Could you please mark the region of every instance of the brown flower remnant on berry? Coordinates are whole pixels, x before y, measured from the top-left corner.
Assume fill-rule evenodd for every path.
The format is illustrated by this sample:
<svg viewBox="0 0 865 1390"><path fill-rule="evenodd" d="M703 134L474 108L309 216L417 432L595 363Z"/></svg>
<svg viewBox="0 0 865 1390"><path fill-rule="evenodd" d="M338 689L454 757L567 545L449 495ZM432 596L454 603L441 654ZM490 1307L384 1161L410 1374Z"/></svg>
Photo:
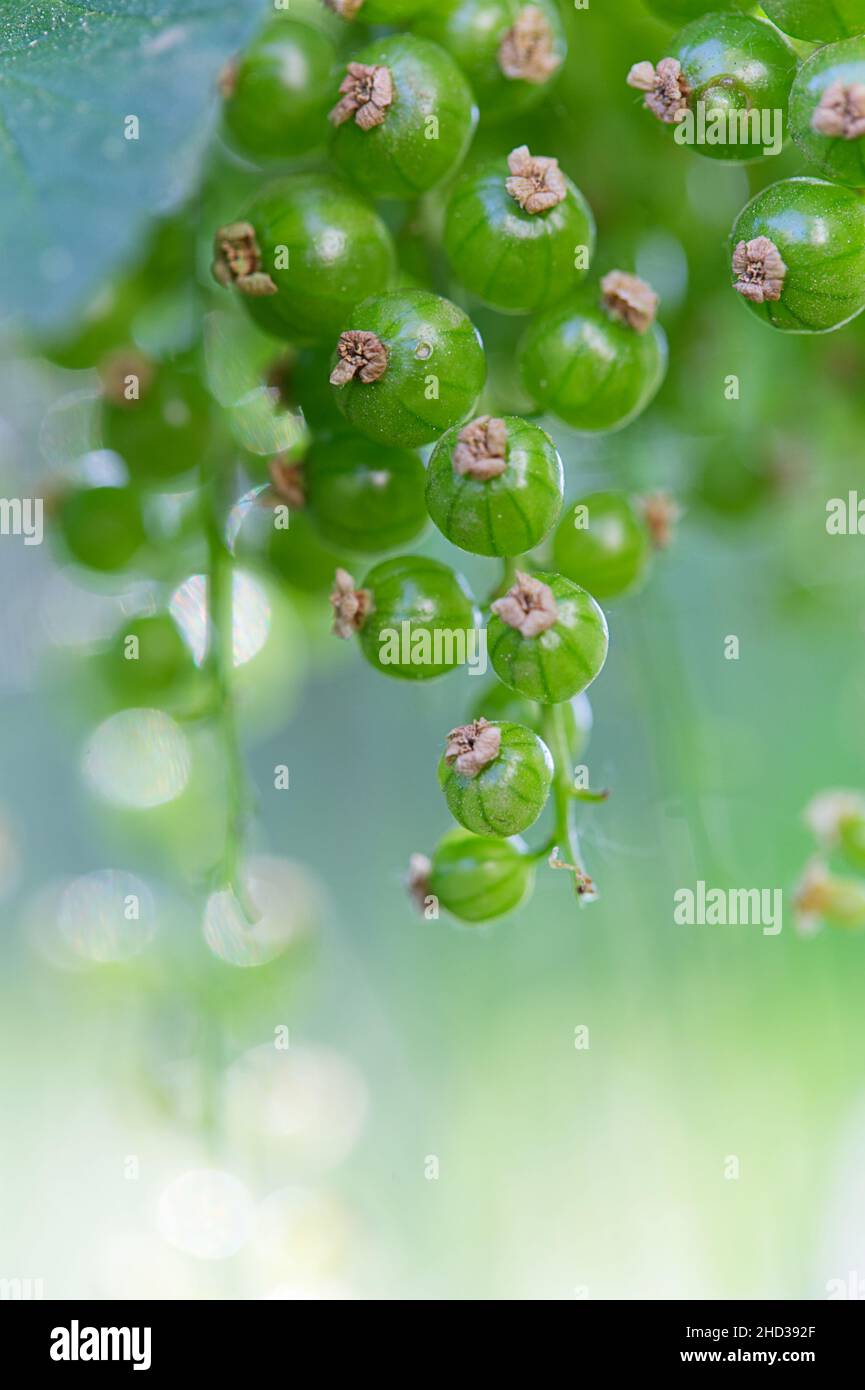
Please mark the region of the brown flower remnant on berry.
<svg viewBox="0 0 865 1390"><path fill-rule="evenodd" d="M351 61L347 67L347 73L340 86L341 100L330 112L329 119L335 125L340 125L354 118L355 123L365 131L383 123L394 96L392 77L389 69L382 65L367 65Z"/></svg>
<svg viewBox="0 0 865 1390"><path fill-rule="evenodd" d="M333 591L329 597L334 610L333 634L343 638L349 638L363 627L366 618L372 607L370 591L356 589L353 577L341 567L336 572Z"/></svg>
<svg viewBox="0 0 865 1390"><path fill-rule="evenodd" d="M408 872L405 880L408 891L418 910L424 910L427 905L426 901L429 896L429 880L432 868L432 863L428 857L419 853L413 853L410 857Z"/></svg>
<svg viewBox="0 0 865 1390"><path fill-rule="evenodd" d="M669 124L679 123L688 108L690 89L681 69L679 61L673 58L664 58L655 66L647 61L636 64L630 69L627 79L628 85L645 93L645 106L662 121Z"/></svg>
<svg viewBox="0 0 865 1390"><path fill-rule="evenodd" d="M460 431L453 457L454 472L462 476L468 476L479 481L487 481L503 473L506 468L506 454L507 434L504 420L486 415L476 418Z"/></svg>
<svg viewBox="0 0 865 1390"><path fill-rule="evenodd" d="M291 510L301 510L306 504L306 494L302 464L288 462L285 455L278 455L270 461L268 466L273 489L279 500L287 504Z"/></svg>
<svg viewBox="0 0 865 1390"><path fill-rule="evenodd" d="M501 744L501 729L482 717L469 724L453 729L447 736L447 744L444 756L446 762L453 765L457 773L470 779L475 777L498 756Z"/></svg>
<svg viewBox="0 0 865 1390"><path fill-rule="evenodd" d="M218 90L223 99L227 101L234 95L236 89L239 63L236 57L227 61L220 73L217 80Z"/></svg>
<svg viewBox="0 0 865 1390"><path fill-rule="evenodd" d="M99 364L98 371L105 399L119 406L134 406L147 392L153 381L155 368L151 360L133 349L124 349L111 354Z"/></svg>
<svg viewBox="0 0 865 1390"><path fill-rule="evenodd" d="M865 84L856 82L848 84L839 78L827 87L814 113L811 124L814 131L830 138L856 139L865 135Z"/></svg>
<svg viewBox="0 0 865 1390"><path fill-rule="evenodd" d="M548 585L524 572L517 571L515 583L505 596L495 601L491 606L492 610L503 622L519 631L524 638L534 638L554 625L559 615L553 593Z"/></svg>
<svg viewBox="0 0 865 1390"><path fill-rule="evenodd" d="M787 268L776 245L768 237L760 236L749 241L740 241L733 252L732 271L737 278L734 288L748 300L758 304L768 301L776 301L780 299L787 272Z"/></svg>
<svg viewBox="0 0 865 1390"><path fill-rule="evenodd" d="M362 7L364 0L324 0L325 6L345 21L351 21L355 18Z"/></svg>
<svg viewBox="0 0 865 1390"><path fill-rule="evenodd" d="M504 36L498 49L498 61L500 69L507 78L520 79L535 84L544 83L560 67L562 59L554 50L553 35L547 18L537 6L529 5L520 11L513 25Z"/></svg>
<svg viewBox="0 0 865 1390"><path fill-rule="evenodd" d="M655 319L660 299L656 292L644 281L635 275L614 269L601 280L602 302L608 313L642 334L648 331Z"/></svg>
<svg viewBox="0 0 865 1390"><path fill-rule="evenodd" d="M262 268L262 258L253 226L247 222L237 222L218 229L214 241L214 258L211 269L216 281L225 287L233 286L242 292L253 297L267 296L277 293L277 286L271 278Z"/></svg>
<svg viewBox="0 0 865 1390"><path fill-rule="evenodd" d="M672 541L674 527L681 517L681 507L669 494L658 493L641 498L641 511L653 545L657 549L666 549Z"/></svg>
<svg viewBox="0 0 865 1390"><path fill-rule="evenodd" d="M386 370L388 362L387 348L373 332L350 330L342 333L337 344L338 361L329 378L331 384L341 387L356 378L365 385L381 378Z"/></svg>
<svg viewBox="0 0 865 1390"><path fill-rule="evenodd" d="M509 195L529 214L544 212L559 204L565 199L567 192L566 182L555 158L534 156L530 154L528 147L524 145L513 150L508 156L508 165L511 176L506 179L505 187Z"/></svg>

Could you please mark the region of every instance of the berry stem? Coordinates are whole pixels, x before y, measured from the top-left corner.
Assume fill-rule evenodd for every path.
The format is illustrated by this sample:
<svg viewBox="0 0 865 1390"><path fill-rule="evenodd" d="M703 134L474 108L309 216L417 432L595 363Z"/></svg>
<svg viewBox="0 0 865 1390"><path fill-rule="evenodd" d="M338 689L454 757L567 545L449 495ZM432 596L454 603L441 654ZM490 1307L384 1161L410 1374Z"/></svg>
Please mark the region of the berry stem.
<svg viewBox="0 0 865 1390"><path fill-rule="evenodd" d="M214 730L223 751L227 813L223 852L214 870L215 887L231 889L250 924L257 916L247 899L240 872L250 800L238 732L231 685L233 657L233 558L225 541L225 519L230 499L225 488L232 471L223 452L214 449L201 462L201 490L202 520L207 546L207 600L208 642L204 665L213 680L216 696L213 718Z"/></svg>
<svg viewBox="0 0 865 1390"><path fill-rule="evenodd" d="M554 760L553 797L555 812L554 842L559 854L564 853L567 858L566 867L573 871L575 893L582 904L594 896L592 881L585 868L576 824L577 806L573 791L573 761L574 755L568 731L565 704L552 705L545 713L543 734Z"/></svg>

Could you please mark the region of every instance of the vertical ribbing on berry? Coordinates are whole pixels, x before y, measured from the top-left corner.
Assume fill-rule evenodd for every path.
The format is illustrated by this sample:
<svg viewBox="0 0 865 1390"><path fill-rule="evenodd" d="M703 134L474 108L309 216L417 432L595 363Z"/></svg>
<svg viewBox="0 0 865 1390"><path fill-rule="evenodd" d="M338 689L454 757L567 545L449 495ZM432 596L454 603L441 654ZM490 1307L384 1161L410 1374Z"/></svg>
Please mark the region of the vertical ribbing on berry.
<svg viewBox="0 0 865 1390"><path fill-rule="evenodd" d="M491 605L491 610L507 625L515 629L525 638L534 638L553 626L559 617L553 592L548 585L522 571L516 571L516 581L506 594Z"/></svg>
<svg viewBox="0 0 865 1390"><path fill-rule="evenodd" d="M625 323L640 334L645 334L654 322L660 300L656 292L644 281L636 275L618 270L608 272L601 282L602 300L604 307L611 316Z"/></svg>
<svg viewBox="0 0 865 1390"><path fill-rule="evenodd" d="M787 268L775 243L764 235L747 241L742 240L736 245L732 259L732 270L736 278L734 289L748 300L757 304L781 299Z"/></svg>

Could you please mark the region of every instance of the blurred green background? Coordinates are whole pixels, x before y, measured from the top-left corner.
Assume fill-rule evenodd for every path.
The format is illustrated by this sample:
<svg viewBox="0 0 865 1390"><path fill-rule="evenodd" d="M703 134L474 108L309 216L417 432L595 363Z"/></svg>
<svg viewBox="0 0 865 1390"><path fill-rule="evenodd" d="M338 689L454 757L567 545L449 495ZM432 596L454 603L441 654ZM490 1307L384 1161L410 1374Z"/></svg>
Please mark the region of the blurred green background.
<svg viewBox="0 0 865 1390"><path fill-rule="evenodd" d="M268 580L269 636L243 700L242 733L257 804L252 849L304 867L283 893L289 946L270 964L232 965L230 936L202 933L206 872L224 805L219 744L199 730L164 757L189 757L190 781L180 798L150 810L117 807L127 775L109 758L113 802L81 770L94 730L106 717L86 676L87 654L132 602L61 568L50 545L0 544L0 685L3 689L0 1034L3 1097L0 1278L42 1279L47 1297L826 1298L828 1280L865 1279L865 1044L861 939L827 930L808 940L794 931L792 889L811 848L801 809L819 789L863 785L863 538L826 535L826 502L861 484L865 331L861 320L828 338L782 338L752 319L728 287L727 234L751 191L801 168L793 151L751 168L720 165L674 145L623 82L631 62L661 56L669 33L637 0L593 1L586 11L564 7L571 53L551 108L477 138L478 153L524 143L557 156L588 198L600 224L597 269L634 268L658 288L671 345L671 373L654 407L624 434L587 443L554 424L571 497L605 486L674 491L685 513L644 592L610 608L611 655L592 691L591 781L613 795L583 815L584 850L601 899L578 911L566 875L542 869L534 899L515 918L473 931L415 916L400 882L411 851L429 851L449 822L434 771L443 736L477 699L476 681L462 672L418 689L383 679L328 636L327 598L299 600ZM94 375L53 366L34 343L7 332L0 378L0 492L11 497L100 465L89 413ZM712 886L784 889L784 931L673 924L673 893L701 879ZM205 187L190 205L203 257L217 214L260 178L217 147ZM509 399L515 324L484 311L475 315L494 363L494 391ZM104 904L129 890L140 897L143 917L118 939ZM146 782L155 733L128 754ZM491 565L467 556L461 570L483 590ZM432 530L420 550L454 562L454 553ZM273 789L276 766L290 768L289 790ZM726 636L739 637L740 659L724 659ZM740 377L740 399L725 399L728 375ZM111 870L134 879L81 878Z"/></svg>

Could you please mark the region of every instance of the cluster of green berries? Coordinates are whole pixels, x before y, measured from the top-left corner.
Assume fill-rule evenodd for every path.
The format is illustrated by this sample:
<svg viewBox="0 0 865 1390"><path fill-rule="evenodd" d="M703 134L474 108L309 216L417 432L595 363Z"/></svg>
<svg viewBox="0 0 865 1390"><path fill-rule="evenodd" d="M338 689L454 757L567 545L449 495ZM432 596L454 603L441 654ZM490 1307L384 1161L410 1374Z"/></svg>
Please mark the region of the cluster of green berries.
<svg viewBox="0 0 865 1390"><path fill-rule="evenodd" d="M763 6L772 23L728 6L702 4L697 0L649 0L650 8L672 23L688 20L659 62L640 61L631 68L627 82L643 94L645 107L680 140L707 157L724 160L756 160L777 154L789 134L815 173L779 181L758 193L738 216L732 231L729 250L733 285L753 313L778 330L797 333L822 333L840 328L865 309L865 17L865 0L770 0ZM800 63L801 41L820 45Z"/></svg>
<svg viewBox="0 0 865 1390"><path fill-rule="evenodd" d="M477 127L529 109L550 95L567 50L559 13L552 0L328 0L350 34L354 22L412 27L344 52L330 30L279 14L222 74L224 139L246 159L267 172L253 198L214 233L212 276L275 347L264 384L303 419L302 445L269 458L261 490L275 511L263 557L295 590L330 594L336 634L354 639L371 667L394 679L425 682L465 664L467 642L483 643L497 679L480 709L446 738L438 775L448 808L462 828L443 839L424 874L413 879L455 918L477 923L514 909L530 889L537 857L519 840L553 800L561 826L583 728L575 704L604 667L609 640L604 603L639 589L649 570L660 510L617 492L596 493L564 509L564 471L556 444L537 420L484 409L487 354L467 311L399 268L399 210L434 189L443 209L440 250L467 300L506 315L530 316L517 354L524 387L541 413L587 434L621 430L647 408L663 381L668 353L653 289L621 269L591 279L596 227L588 202L557 160L518 144L491 161L465 163ZM57 501L58 531L75 562L111 573L148 564L148 491L181 491L212 440L214 412L199 377L184 360L154 361L123 351L102 364L101 442L126 461L128 486L70 489ZM198 673L169 613L157 613L134 623L139 659L125 665L117 654L131 624L104 655L106 670L119 663L118 696L128 703L188 692ZM460 551L505 561L505 579L482 604L454 567L410 551L431 523ZM578 892L587 895L590 881L576 863Z"/></svg>

